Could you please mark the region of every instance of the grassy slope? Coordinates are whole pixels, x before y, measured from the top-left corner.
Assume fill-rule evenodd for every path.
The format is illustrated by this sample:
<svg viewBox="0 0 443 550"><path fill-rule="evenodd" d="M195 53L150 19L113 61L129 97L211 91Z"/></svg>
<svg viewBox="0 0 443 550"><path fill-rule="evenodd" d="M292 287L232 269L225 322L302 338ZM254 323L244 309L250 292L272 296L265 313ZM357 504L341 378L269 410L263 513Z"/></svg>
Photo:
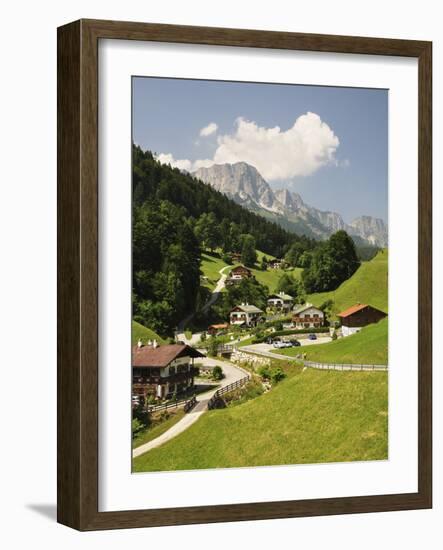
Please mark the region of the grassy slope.
<svg viewBox="0 0 443 550"><path fill-rule="evenodd" d="M203 282L203 286L205 286L211 290L215 288L217 282L220 278L219 270L230 265L225 263L222 259L216 256L206 253L202 253L202 260L200 268L203 273L208 279Z"/></svg>
<svg viewBox="0 0 443 550"><path fill-rule="evenodd" d="M252 271L257 280L268 287L270 292L272 293L276 291L278 282L280 278L285 272L284 270L279 270L269 269L265 271L258 269L252 269ZM268 260L275 259L275 257L264 253L258 250L257 251L257 267L260 266L261 260L263 256L267 256ZM297 279L301 277L302 268L295 268L289 272L293 277Z"/></svg>
<svg viewBox="0 0 443 550"><path fill-rule="evenodd" d="M307 360L323 362L361 364L375 364L386 365L388 362L388 319L386 318L376 324L370 325L362 329L359 333L328 343L315 345L308 347L302 348L307 354ZM289 348L291 349L278 350L278 354L284 354L290 356L294 356L300 353L299 348Z"/></svg>
<svg viewBox="0 0 443 550"><path fill-rule="evenodd" d="M308 370L302 373L300 367L293 367L297 373L279 384L270 392L236 407L210 411L204 415L186 431L161 447L150 451L134 460L134 471L151 471L197 469L221 467L238 467L361 460L387 459L387 374L379 372L343 372Z"/></svg>
<svg viewBox="0 0 443 550"><path fill-rule="evenodd" d="M377 254L371 261L363 263L354 275L334 291L329 292L312 294L307 296L307 300L313 303L314 305L319 306L325 301L330 299L334 300L333 314L338 313L358 302L369 304L386 312L388 311L388 251L385 249Z"/></svg>
<svg viewBox="0 0 443 550"><path fill-rule="evenodd" d="M173 414L167 419L151 428L144 430L138 434L136 438L134 438L132 443L133 449L141 445L153 440L161 435L181 420L185 414L183 410L181 409L174 414Z"/></svg>
<svg viewBox="0 0 443 550"><path fill-rule="evenodd" d="M257 280L268 287L270 292L272 293L276 291L278 282L281 277L285 272L284 270L269 269L265 271L262 271L258 269L253 269L252 271ZM293 276L293 277L297 279L301 277L302 268L293 268L295 269L287 272Z"/></svg>
<svg viewBox="0 0 443 550"><path fill-rule="evenodd" d="M149 340L156 339L160 343L165 343L165 341L157 334L152 330L145 327L136 321L132 321L132 345L136 344L139 338L145 343Z"/></svg>
<svg viewBox="0 0 443 550"><path fill-rule="evenodd" d="M224 262L220 257L203 252L202 257L201 270L207 278L203 283L204 286L211 290L215 289L216 284L220 277L219 270L229 265ZM264 255L269 259L274 259L274 257L257 250L257 255L258 259L256 267L252 269L253 274L259 282L267 286L271 292L275 292L277 287L278 281L284 272L283 270L277 270L269 269L265 271L258 269L262 258ZM288 272L296 278L300 278L302 269L300 268L296 268ZM226 269L225 273L229 273L229 269Z"/></svg>

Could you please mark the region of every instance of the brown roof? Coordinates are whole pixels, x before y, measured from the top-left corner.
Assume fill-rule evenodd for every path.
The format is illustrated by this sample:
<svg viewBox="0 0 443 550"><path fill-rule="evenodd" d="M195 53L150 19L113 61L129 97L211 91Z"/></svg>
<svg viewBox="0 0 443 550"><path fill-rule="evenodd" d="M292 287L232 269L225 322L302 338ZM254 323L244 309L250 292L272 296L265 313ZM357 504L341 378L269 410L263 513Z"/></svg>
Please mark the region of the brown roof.
<svg viewBox="0 0 443 550"><path fill-rule="evenodd" d="M231 269L231 272L240 271L246 271L250 273L251 273L251 270L245 266L241 265L239 265Z"/></svg>
<svg viewBox="0 0 443 550"><path fill-rule="evenodd" d="M162 345L155 348L152 346L135 347L133 350L132 363L134 367L165 367L171 363L175 359L179 357L189 356L190 357L203 357L202 354L190 346L182 344L171 344L167 345Z"/></svg>
<svg viewBox="0 0 443 550"><path fill-rule="evenodd" d="M226 328L230 325L227 323L224 323L220 324L213 324L208 327L208 328L221 329Z"/></svg>
<svg viewBox="0 0 443 550"><path fill-rule="evenodd" d="M369 306L366 304L357 304L355 305L350 307L338 314L336 315L339 317L347 317Z"/></svg>

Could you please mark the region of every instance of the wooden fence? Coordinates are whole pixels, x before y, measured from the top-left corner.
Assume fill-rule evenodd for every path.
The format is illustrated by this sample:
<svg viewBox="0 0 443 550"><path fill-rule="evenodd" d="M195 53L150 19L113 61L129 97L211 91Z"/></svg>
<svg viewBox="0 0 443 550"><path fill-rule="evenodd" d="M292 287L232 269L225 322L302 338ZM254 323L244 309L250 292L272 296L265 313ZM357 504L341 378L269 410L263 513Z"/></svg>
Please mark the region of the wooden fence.
<svg viewBox="0 0 443 550"><path fill-rule="evenodd" d="M333 364L321 363L309 361L304 360L303 363L306 367L318 369L330 370L349 371L388 371L388 365L379 365L357 364Z"/></svg>
<svg viewBox="0 0 443 550"><path fill-rule="evenodd" d="M153 405L147 406L147 412L151 413L171 409L175 409L183 405L185 413L192 409L195 405L197 400L195 396L188 399L183 399L162 404L157 405Z"/></svg>
<svg viewBox="0 0 443 550"><path fill-rule="evenodd" d="M250 375L248 373L246 376L232 383L217 390L212 397L208 400L208 410L212 409L219 398L223 395L236 389L241 387L247 383L250 379Z"/></svg>

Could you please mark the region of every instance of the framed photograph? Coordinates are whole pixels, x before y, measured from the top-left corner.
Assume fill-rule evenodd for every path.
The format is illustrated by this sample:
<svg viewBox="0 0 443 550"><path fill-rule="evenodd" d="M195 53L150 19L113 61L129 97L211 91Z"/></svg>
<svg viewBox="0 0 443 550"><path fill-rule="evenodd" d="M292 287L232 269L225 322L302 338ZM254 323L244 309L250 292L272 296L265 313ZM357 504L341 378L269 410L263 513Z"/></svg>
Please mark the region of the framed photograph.
<svg viewBox="0 0 443 550"><path fill-rule="evenodd" d="M80 530L91 530L430 508L432 504L432 328L432 189L432 47L431 42L89 20L81 20L58 28L58 522Z"/></svg>

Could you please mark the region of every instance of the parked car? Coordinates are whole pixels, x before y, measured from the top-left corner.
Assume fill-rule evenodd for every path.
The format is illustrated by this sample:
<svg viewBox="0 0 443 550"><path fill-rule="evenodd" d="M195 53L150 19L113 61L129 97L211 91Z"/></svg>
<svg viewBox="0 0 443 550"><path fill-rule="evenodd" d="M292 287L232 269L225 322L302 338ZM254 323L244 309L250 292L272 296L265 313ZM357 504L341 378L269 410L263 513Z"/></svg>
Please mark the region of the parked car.
<svg viewBox="0 0 443 550"><path fill-rule="evenodd" d="M317 340L317 338L316 334L312 333L310 335L309 333L308 339L311 340Z"/></svg>
<svg viewBox="0 0 443 550"><path fill-rule="evenodd" d="M273 342L273 346L274 348L279 349L285 348L287 347L287 343L283 341L278 340Z"/></svg>
<svg viewBox="0 0 443 550"><path fill-rule="evenodd" d="M290 343L292 347L296 347L301 346L301 344L298 340L294 339L292 340L290 340L289 343Z"/></svg>
<svg viewBox="0 0 443 550"><path fill-rule="evenodd" d="M280 349L293 347L293 343L290 341L278 341L274 343L274 347ZM299 343L298 345L300 345Z"/></svg>

